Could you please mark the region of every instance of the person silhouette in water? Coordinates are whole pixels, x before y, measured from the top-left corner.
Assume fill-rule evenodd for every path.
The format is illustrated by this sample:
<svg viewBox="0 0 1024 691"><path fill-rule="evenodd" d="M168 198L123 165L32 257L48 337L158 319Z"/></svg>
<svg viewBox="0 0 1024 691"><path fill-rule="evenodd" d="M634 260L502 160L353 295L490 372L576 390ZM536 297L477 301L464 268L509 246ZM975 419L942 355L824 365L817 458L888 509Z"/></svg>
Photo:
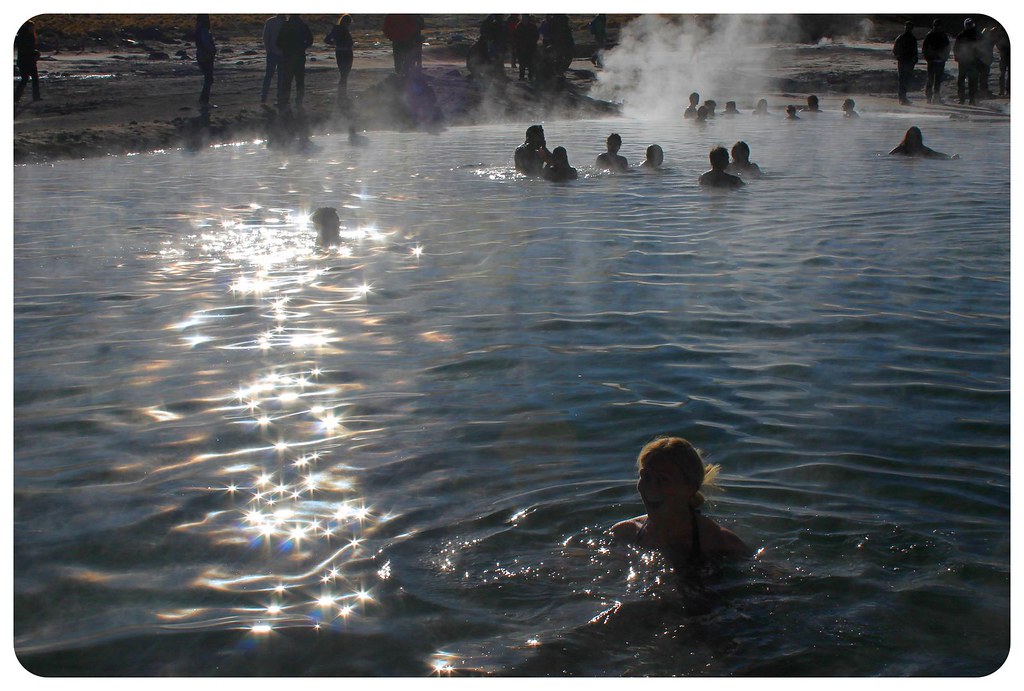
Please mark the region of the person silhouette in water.
<svg viewBox="0 0 1024 691"><path fill-rule="evenodd" d="M684 118L695 118L697 114L697 110L699 106L700 98L700 94L695 92L690 94L689 99L689 104L684 113Z"/></svg>
<svg viewBox="0 0 1024 691"><path fill-rule="evenodd" d="M575 180L579 177L576 169L571 166L568 161L567 152L564 147L558 146L551 153L551 160L543 167L543 176L545 180L557 182L571 180Z"/></svg>
<svg viewBox="0 0 1024 691"><path fill-rule="evenodd" d="M710 151L709 158L712 169L699 176L699 185L707 187L734 189L745 185L742 179L735 175L729 174L726 170L729 164L729 152L723 147L719 146Z"/></svg>
<svg viewBox="0 0 1024 691"><path fill-rule="evenodd" d="M628 162L626 158L618 154L622 142L620 134L612 133L606 140L607 151L598 156L596 162L596 166L601 169L609 170L615 172L625 172L628 168Z"/></svg>
<svg viewBox="0 0 1024 691"><path fill-rule="evenodd" d="M750 153L750 149L746 142L742 141L738 141L734 145L731 150L733 160L727 168L727 172L750 178L760 178L762 173L758 165L749 160Z"/></svg>
<svg viewBox="0 0 1024 691"><path fill-rule="evenodd" d="M907 130L903 139L900 144L890 151L888 155L899 155L911 157L936 158L939 159L954 159L960 157L955 154L952 156L934 150L924 145L922 132L918 127L912 126Z"/></svg>
<svg viewBox="0 0 1024 691"><path fill-rule="evenodd" d="M661 145L653 144L646 148L646 158L641 164L641 168L659 168L663 164L664 158L664 153Z"/></svg>
<svg viewBox="0 0 1024 691"><path fill-rule="evenodd" d="M318 244L325 247L330 245L337 244L340 240L340 220L335 208L331 207L320 207L310 217L310 219L318 231Z"/></svg>
<svg viewBox="0 0 1024 691"><path fill-rule="evenodd" d="M551 154L547 149L543 127L539 125L532 125L527 129L524 143L517 147L514 154L515 167L517 171L525 175L534 176L542 175L545 163L550 160Z"/></svg>
<svg viewBox="0 0 1024 691"><path fill-rule="evenodd" d="M751 551L739 536L700 512L706 500L701 490L713 484L719 472L719 466L705 464L699 451L688 441L679 437L661 437L650 442L641 449L637 461L638 478L637 489L647 513L615 524L609 529L615 540L640 547L659 550L675 565L687 564L707 557L740 558L751 555Z"/></svg>

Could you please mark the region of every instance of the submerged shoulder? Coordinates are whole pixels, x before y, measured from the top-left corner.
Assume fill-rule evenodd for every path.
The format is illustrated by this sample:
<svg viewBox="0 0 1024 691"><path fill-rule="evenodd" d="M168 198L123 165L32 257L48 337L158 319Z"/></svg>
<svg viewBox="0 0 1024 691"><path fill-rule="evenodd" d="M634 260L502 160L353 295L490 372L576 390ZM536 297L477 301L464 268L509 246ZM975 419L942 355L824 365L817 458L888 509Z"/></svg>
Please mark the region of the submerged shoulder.
<svg viewBox="0 0 1024 691"><path fill-rule="evenodd" d="M751 553L749 548L740 537L730 530L719 525L711 519L701 516L701 539L706 540L706 544L702 543L704 550L730 556L741 557L749 556Z"/></svg>
<svg viewBox="0 0 1024 691"><path fill-rule="evenodd" d="M621 521L613 525L610 529L611 534L616 541L630 542L634 542L638 535L644 520L647 516L638 516L633 518Z"/></svg>

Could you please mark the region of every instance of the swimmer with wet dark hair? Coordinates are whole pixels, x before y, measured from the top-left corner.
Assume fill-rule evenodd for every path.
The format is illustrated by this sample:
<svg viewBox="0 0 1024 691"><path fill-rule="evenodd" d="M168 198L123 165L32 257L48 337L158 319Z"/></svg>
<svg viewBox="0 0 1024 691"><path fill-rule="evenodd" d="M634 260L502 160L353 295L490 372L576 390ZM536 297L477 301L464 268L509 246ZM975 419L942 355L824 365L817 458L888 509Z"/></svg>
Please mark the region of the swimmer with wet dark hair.
<svg viewBox="0 0 1024 691"><path fill-rule="evenodd" d="M705 101L704 106L707 109L709 118L714 118L716 114L717 102L710 99Z"/></svg>
<svg viewBox="0 0 1024 691"><path fill-rule="evenodd" d="M551 154L547 149L543 127L539 125L532 125L527 129L524 143L516 148L514 155L515 167L518 172L531 176L542 176L545 163L550 160Z"/></svg>
<svg viewBox="0 0 1024 691"><path fill-rule="evenodd" d="M907 130L903 139L899 145L889 152L889 155L901 155L911 157L917 157L943 159L958 159L960 155L956 154L951 156L934 150L924 145L922 132L918 127L912 126Z"/></svg>
<svg viewBox="0 0 1024 691"><path fill-rule="evenodd" d="M690 94L689 99L689 105L684 112L684 118L695 118L697 115L697 110L699 105L700 97L698 93L695 92Z"/></svg>
<svg viewBox="0 0 1024 691"><path fill-rule="evenodd" d="M318 230L318 245L325 246L336 244L340 241L340 219L335 208L331 207L323 207L316 209L310 217L311 221Z"/></svg>
<svg viewBox="0 0 1024 691"><path fill-rule="evenodd" d="M700 123L706 123L709 115L706 106L703 105L698 108L696 113L695 122Z"/></svg>
<svg viewBox="0 0 1024 691"><path fill-rule="evenodd" d="M761 178L762 172L757 164L749 161L750 149L746 142L742 141L738 141L734 145L731 150L733 160L727 168L727 172L750 178Z"/></svg>
<svg viewBox="0 0 1024 691"><path fill-rule="evenodd" d="M802 109L804 112L817 113L821 112L819 105L819 100L817 96L812 94L806 97L806 105Z"/></svg>
<svg viewBox="0 0 1024 691"><path fill-rule="evenodd" d="M658 168L663 164L664 158L663 148L656 144L653 144L646 148L646 158L641 164L641 168Z"/></svg>
<svg viewBox="0 0 1024 691"><path fill-rule="evenodd" d="M597 157L596 166L601 169L609 170L615 172L624 172L628 170L628 162L626 158L618 154L622 142L620 134L612 133L606 140L607 151Z"/></svg>
<svg viewBox="0 0 1024 691"><path fill-rule="evenodd" d="M736 101L727 101L723 115L728 116L741 115L740 111L738 111Z"/></svg>
<svg viewBox="0 0 1024 691"><path fill-rule="evenodd" d="M647 513L615 524L609 530L616 541L661 551L674 565L690 563L709 556L721 558L743 558L751 555L751 550L737 534L699 512L706 501L702 490L713 485L720 470L719 466L705 464L699 451L687 440L677 437L660 437L641 448L637 461L638 480L637 489Z"/></svg>
<svg viewBox="0 0 1024 691"><path fill-rule="evenodd" d="M737 188L745 185L744 181L736 175L729 174L726 170L729 164L729 151L719 145L710 151L709 158L712 169L701 175L698 181L701 186L724 188Z"/></svg>
<svg viewBox="0 0 1024 691"><path fill-rule="evenodd" d="M788 105L785 110L786 114L786 119L791 120L796 120L800 119L797 115L797 110L796 106L792 105Z"/></svg>
<svg viewBox="0 0 1024 691"><path fill-rule="evenodd" d="M571 167L568 161L566 148L559 146L554 149L551 153L551 160L543 167L543 176L546 180L558 182L562 181L575 180L579 177L575 168Z"/></svg>
<svg viewBox="0 0 1024 691"><path fill-rule="evenodd" d="M769 115L768 104L767 100L762 98L757 103L752 113L754 115Z"/></svg>
<svg viewBox="0 0 1024 691"><path fill-rule="evenodd" d="M855 106L854 99L848 98L844 100L842 106L842 110L845 118L860 118L859 114L854 110Z"/></svg>

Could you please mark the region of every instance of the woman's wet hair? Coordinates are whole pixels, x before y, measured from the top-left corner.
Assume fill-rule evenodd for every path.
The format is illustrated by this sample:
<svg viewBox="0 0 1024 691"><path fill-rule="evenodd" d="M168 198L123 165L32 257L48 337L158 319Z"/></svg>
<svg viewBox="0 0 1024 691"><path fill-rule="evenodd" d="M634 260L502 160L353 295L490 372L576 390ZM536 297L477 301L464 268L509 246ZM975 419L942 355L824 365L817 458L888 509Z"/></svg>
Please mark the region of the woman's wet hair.
<svg viewBox="0 0 1024 691"><path fill-rule="evenodd" d="M734 160L743 160L745 161L749 159L750 149L745 141L738 141L733 146L731 152Z"/></svg>
<svg viewBox="0 0 1024 691"><path fill-rule="evenodd" d="M641 470L651 463L657 461L664 461L672 464L680 471L686 483L697 490L690 500L690 505L694 508L698 508L706 501L701 488L712 485L720 470L719 465L705 464L699 450L688 441L680 437L663 436L648 443L641 449L637 459L637 469Z"/></svg>
<svg viewBox="0 0 1024 691"><path fill-rule="evenodd" d="M647 147L646 154L646 158L654 164L659 166L663 163L664 157L663 148L656 144L654 144Z"/></svg>

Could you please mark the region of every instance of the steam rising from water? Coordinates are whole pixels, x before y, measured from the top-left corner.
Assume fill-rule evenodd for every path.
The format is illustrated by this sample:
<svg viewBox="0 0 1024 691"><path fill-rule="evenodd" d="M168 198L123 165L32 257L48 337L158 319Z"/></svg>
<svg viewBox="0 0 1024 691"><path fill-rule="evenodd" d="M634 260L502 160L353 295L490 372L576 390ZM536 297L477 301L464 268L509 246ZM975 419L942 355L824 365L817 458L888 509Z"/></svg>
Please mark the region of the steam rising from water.
<svg viewBox="0 0 1024 691"><path fill-rule="evenodd" d="M655 15L643 15L622 28L618 46L607 52L593 95L598 98L623 102L627 116L657 117L679 112L686 105L690 92L701 93L701 101L714 98L722 109L727 100L736 100L740 108L746 107L768 89L768 80L762 66L771 55L771 43L789 38L797 28L795 18L789 15L722 15L714 17L667 17Z"/></svg>

